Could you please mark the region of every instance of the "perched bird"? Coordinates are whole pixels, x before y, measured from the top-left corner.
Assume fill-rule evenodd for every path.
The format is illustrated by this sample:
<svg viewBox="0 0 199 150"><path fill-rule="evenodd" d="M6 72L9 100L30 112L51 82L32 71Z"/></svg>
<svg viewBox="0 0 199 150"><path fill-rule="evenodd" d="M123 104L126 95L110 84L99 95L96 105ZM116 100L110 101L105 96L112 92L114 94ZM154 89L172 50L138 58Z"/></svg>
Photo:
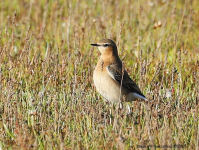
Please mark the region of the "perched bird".
<svg viewBox="0 0 199 150"><path fill-rule="evenodd" d="M95 44L90 44L93 46L97 46L101 54L100 59L99 59L96 67L95 68L93 76L94 84L95 85L98 92L109 101L112 102L124 102L124 101L128 102L137 100L148 101L146 97L144 96L139 88L133 80L131 80L131 79L126 71L123 67L122 62L119 57L117 47L115 43L110 39L104 39Z"/></svg>

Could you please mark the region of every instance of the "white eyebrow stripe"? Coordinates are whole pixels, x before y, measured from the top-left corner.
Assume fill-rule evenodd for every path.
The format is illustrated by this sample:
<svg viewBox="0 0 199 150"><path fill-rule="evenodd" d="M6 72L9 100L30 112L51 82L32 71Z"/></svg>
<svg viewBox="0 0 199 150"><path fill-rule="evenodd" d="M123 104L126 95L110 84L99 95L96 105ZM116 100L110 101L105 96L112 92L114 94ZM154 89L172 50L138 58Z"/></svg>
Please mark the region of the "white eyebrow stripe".
<svg viewBox="0 0 199 150"><path fill-rule="evenodd" d="M105 44L110 45L111 45L111 43L96 43L99 45L107 45Z"/></svg>

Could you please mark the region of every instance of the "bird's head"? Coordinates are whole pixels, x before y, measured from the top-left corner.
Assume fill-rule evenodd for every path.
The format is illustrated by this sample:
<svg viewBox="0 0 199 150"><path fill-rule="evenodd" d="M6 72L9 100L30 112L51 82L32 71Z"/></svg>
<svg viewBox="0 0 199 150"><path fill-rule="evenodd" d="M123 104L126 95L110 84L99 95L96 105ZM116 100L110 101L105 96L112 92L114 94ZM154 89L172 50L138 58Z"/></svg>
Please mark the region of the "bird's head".
<svg viewBox="0 0 199 150"><path fill-rule="evenodd" d="M97 44L92 44L90 45L98 47L99 51L100 51L101 55L113 55L111 54L116 55L118 55L117 48L117 47L115 43L115 42L110 39L102 39L104 40L100 40Z"/></svg>

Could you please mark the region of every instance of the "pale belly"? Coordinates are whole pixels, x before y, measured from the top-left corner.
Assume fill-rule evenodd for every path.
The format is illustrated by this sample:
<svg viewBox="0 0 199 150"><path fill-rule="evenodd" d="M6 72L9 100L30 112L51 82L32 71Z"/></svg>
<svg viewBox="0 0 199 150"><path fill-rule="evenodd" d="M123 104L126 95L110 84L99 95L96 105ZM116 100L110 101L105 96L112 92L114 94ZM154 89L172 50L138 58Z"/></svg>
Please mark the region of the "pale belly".
<svg viewBox="0 0 199 150"><path fill-rule="evenodd" d="M107 74L103 74L103 73L96 74L96 72L94 72L93 79L94 79L94 83L98 92L109 101L114 102L118 102L123 101L124 95L126 96L125 90L121 88L120 84L119 84Z"/></svg>

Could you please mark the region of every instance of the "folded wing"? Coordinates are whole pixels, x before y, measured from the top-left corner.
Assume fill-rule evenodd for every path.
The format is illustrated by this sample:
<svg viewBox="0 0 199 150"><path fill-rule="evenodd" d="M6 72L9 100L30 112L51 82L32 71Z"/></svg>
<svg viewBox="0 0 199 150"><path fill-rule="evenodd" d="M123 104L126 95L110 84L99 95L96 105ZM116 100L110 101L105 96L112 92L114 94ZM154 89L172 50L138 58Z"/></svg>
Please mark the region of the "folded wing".
<svg viewBox="0 0 199 150"><path fill-rule="evenodd" d="M120 83L120 84L128 89L129 89L133 92L138 94L144 97L145 97L142 93L139 88L133 80L131 80L131 79L125 69L123 73L121 69L120 71L117 66L113 64L112 64L106 67L107 71L112 78L117 82Z"/></svg>

